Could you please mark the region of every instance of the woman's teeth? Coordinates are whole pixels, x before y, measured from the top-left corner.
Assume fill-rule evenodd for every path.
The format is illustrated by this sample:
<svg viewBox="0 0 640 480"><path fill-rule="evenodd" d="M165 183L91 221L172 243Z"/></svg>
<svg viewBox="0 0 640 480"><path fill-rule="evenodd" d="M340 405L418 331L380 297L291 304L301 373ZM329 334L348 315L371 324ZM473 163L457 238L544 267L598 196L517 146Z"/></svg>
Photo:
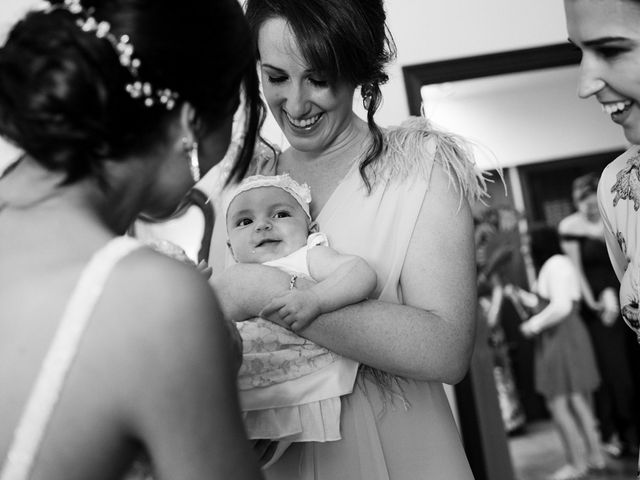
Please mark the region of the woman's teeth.
<svg viewBox="0 0 640 480"><path fill-rule="evenodd" d="M630 101L621 101L614 103L602 104L601 106L604 112L609 115L621 112L630 106L632 102Z"/></svg>
<svg viewBox="0 0 640 480"><path fill-rule="evenodd" d="M314 125L320 118L321 114L316 115L312 117L305 119L294 119L287 113L286 115L289 122L296 127L301 128L308 128Z"/></svg>

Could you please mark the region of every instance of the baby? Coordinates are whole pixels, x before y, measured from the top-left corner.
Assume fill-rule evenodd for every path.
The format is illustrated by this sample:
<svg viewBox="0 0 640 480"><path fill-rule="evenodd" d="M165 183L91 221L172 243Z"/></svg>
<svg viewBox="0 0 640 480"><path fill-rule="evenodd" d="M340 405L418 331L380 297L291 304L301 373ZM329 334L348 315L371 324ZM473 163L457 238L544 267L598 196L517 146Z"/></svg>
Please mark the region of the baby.
<svg viewBox="0 0 640 480"><path fill-rule="evenodd" d="M228 193L224 200L229 249L237 263L259 263L281 269L291 275L289 290L273 300L262 312L279 312L290 324L293 331L304 329L319 315L366 299L376 287L377 275L361 257L340 254L328 246L327 236L317 232L317 224L311 220L309 205L311 198L308 186L299 184L285 174L276 176L253 176L247 178ZM265 466L272 465L292 442L313 441L323 442L340 439L340 397L352 391L359 364L334 353L276 324L261 318L235 319L243 340L243 362L239 375L240 398L249 438L278 440L274 454ZM297 278L306 278L317 282L307 289L296 289Z"/></svg>

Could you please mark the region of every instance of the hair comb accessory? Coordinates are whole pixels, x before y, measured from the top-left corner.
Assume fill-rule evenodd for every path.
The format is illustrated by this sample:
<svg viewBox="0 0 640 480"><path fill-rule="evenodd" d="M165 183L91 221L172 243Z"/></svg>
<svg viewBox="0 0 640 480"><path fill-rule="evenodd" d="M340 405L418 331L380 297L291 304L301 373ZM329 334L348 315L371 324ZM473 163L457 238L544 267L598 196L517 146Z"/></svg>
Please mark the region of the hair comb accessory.
<svg viewBox="0 0 640 480"><path fill-rule="evenodd" d="M280 175L254 175L246 178L236 186L232 187L223 194L223 206L224 218L226 219L229 206L234 198L241 193L255 188L266 187L274 187L282 189L291 195L301 207L307 216L311 219L310 210L311 194L309 186L305 183L301 184L292 179L288 174L282 174Z"/></svg>
<svg viewBox="0 0 640 480"><path fill-rule="evenodd" d="M111 32L111 25L106 21L97 21L93 15L93 8L84 9L80 0L66 0L62 2L53 4L49 1L44 0L37 9L45 14L58 10L65 10L74 15L78 16L76 23L81 30L88 33L93 33L97 38L107 40L113 47L118 55L119 63L128 70L134 81L127 84L125 88L128 94L135 99L141 99L148 108L158 104L163 106L168 110L172 110L179 96L177 93L167 88L160 89L154 88L150 83L140 79L138 70L141 65L140 59L135 56L133 46L128 35L124 34L118 37Z"/></svg>

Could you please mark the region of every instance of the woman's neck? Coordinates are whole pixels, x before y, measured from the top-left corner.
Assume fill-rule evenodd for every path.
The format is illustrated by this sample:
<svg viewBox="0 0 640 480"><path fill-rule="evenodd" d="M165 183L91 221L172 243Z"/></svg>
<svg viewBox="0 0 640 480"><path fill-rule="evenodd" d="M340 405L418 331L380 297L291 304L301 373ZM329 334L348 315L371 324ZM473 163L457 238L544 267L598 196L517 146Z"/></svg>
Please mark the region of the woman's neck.
<svg viewBox="0 0 640 480"><path fill-rule="evenodd" d="M328 147L318 151L301 151L290 148L288 152L296 162L311 162L315 164L319 163L328 166L334 163L344 162L348 159L358 158L363 157L369 144L370 133L367 124L354 113L352 119Z"/></svg>
<svg viewBox="0 0 640 480"><path fill-rule="evenodd" d="M124 233L137 214L139 209L130 202L125 201L129 196L124 193L125 188L115 188L108 193L99 187L96 180L92 178L85 179L64 185L65 174L47 169L31 158L26 156L0 179L0 214L3 208L26 213L34 211L48 211L53 216L60 215L64 217L69 215L95 222L101 228L105 228L117 234Z"/></svg>

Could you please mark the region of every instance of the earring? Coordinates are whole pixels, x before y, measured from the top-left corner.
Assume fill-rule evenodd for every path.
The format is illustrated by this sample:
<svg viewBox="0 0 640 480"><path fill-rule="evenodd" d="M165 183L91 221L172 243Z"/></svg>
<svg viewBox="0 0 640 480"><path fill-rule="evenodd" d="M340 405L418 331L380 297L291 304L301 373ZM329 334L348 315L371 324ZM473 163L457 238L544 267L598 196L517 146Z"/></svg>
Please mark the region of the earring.
<svg viewBox="0 0 640 480"><path fill-rule="evenodd" d="M183 149L189 160L190 173L193 179L196 183L200 180L201 176L198 154L198 145L196 141L190 141L185 137L183 137Z"/></svg>
<svg viewBox="0 0 640 480"><path fill-rule="evenodd" d="M368 111L370 106L373 94L373 85L371 84L366 84L361 87L361 93L363 100L363 105L364 109Z"/></svg>

